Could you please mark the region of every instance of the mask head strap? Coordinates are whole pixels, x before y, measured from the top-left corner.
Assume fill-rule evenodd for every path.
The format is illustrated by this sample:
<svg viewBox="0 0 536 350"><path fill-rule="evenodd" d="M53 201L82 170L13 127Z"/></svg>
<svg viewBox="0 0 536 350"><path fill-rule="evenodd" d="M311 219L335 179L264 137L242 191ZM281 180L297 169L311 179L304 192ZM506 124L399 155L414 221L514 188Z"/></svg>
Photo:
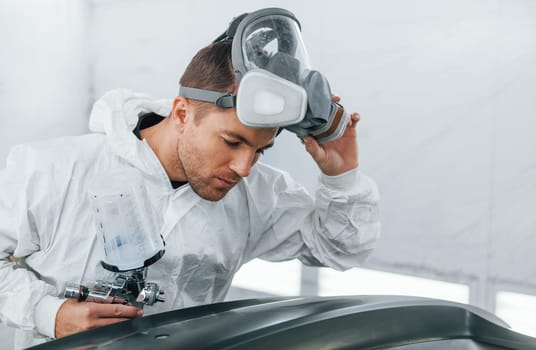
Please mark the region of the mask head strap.
<svg viewBox="0 0 536 350"><path fill-rule="evenodd" d="M229 93L225 93L209 90L200 89L196 88L180 86L179 95L189 99L206 102L213 103L220 108L236 108L236 96ZM283 129L278 127L277 135L279 135Z"/></svg>
<svg viewBox="0 0 536 350"><path fill-rule="evenodd" d="M216 42L221 41L227 39L233 39L239 24L240 24L241 20L249 14L247 13L243 13L232 20L227 30L214 40L213 42Z"/></svg>
<svg viewBox="0 0 536 350"><path fill-rule="evenodd" d="M230 93L224 93L216 91L200 89L196 88L180 86L179 92L179 96L182 96L194 100L213 103L220 108L234 108L236 105L236 96Z"/></svg>
<svg viewBox="0 0 536 350"><path fill-rule="evenodd" d="M236 96L229 93L225 93L214 91L189 87L180 86L179 92L179 96L181 96L194 100L213 103L220 108L236 108ZM213 43L228 39L233 39L239 24L249 13L243 13L232 20L227 30L215 39Z"/></svg>

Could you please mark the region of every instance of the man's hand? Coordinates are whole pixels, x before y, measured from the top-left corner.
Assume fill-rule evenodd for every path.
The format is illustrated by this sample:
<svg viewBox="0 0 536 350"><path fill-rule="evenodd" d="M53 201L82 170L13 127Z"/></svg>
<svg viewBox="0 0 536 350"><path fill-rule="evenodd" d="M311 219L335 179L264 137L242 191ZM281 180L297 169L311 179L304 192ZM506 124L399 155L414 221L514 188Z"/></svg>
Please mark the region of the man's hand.
<svg viewBox="0 0 536 350"><path fill-rule="evenodd" d="M73 299L69 299L62 304L58 311L55 322L55 334L56 338L60 338L66 336L91 329L135 318L143 315L143 311L136 307L117 304L103 304L88 302L80 302Z"/></svg>
<svg viewBox="0 0 536 350"><path fill-rule="evenodd" d="M306 136L303 140L307 151L313 158L318 165L320 169L325 175L332 176L338 175L358 167L358 149L356 131L356 126L360 119L359 113L352 113L349 122L343 135L337 139L326 143L320 144L311 136ZM340 98L337 96L333 96L334 102L339 102Z"/></svg>

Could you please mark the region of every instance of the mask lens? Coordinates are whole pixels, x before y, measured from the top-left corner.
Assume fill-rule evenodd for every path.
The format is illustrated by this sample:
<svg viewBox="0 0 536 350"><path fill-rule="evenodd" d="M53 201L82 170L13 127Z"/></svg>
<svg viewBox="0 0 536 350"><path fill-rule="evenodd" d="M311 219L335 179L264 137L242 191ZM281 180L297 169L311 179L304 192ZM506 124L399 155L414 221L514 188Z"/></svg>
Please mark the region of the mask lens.
<svg viewBox="0 0 536 350"><path fill-rule="evenodd" d="M242 53L245 66L249 70L257 68L270 70L269 66L280 66L279 61L277 65L271 62L274 57L286 57L290 60L299 62L299 69L302 70L310 69L309 59L302 39L300 29L297 23L291 18L281 15L269 15L257 19L248 24L243 32L243 38ZM286 79L293 81L285 76L281 76ZM278 72L271 72L279 75Z"/></svg>

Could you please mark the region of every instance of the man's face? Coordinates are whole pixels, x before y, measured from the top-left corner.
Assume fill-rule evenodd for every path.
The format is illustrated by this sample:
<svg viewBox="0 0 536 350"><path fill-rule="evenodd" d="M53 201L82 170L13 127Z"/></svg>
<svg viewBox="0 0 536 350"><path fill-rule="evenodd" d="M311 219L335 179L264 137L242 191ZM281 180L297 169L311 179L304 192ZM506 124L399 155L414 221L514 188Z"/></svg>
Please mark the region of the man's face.
<svg viewBox="0 0 536 350"><path fill-rule="evenodd" d="M193 118L187 118L177 142L177 152L179 165L191 187L202 198L212 201L217 201L223 198L227 192L243 178L249 175L251 168L257 161L264 150L272 146L274 141L277 129L271 128L249 128L240 123L236 114L236 109L229 109L209 108L202 116L198 115Z"/></svg>

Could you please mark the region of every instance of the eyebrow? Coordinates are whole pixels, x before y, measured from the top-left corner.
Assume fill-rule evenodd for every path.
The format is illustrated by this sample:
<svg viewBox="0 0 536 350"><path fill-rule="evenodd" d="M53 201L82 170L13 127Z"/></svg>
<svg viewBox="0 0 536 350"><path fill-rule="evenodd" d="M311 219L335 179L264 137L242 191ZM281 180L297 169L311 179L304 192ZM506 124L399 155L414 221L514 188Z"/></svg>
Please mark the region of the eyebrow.
<svg viewBox="0 0 536 350"><path fill-rule="evenodd" d="M251 142L241 135L230 131L226 131L225 134L236 139L253 148L256 148L256 146L251 143ZM273 141L265 146L258 148L264 150L271 148L274 144L274 141Z"/></svg>

